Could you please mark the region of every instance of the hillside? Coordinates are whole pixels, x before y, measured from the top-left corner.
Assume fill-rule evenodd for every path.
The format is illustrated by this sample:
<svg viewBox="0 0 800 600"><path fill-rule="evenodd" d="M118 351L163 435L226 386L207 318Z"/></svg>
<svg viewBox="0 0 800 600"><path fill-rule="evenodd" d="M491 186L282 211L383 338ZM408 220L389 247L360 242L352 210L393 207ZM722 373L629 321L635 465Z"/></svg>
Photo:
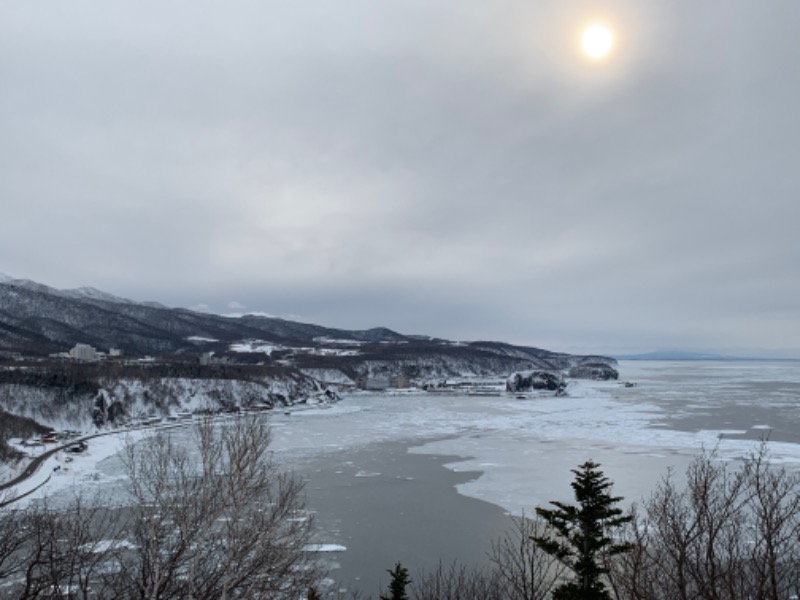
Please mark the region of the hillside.
<svg viewBox="0 0 800 600"><path fill-rule="evenodd" d="M115 347L132 356L175 353L197 354L242 340L253 339L279 342L293 345L311 342L316 338L371 342L400 341L408 338L384 328L361 331L348 331L266 317L250 315L235 318L170 308L151 302L132 302L89 288L74 290L59 290L27 280L6 278L0 279L0 350L30 354L47 354L66 350L78 342L104 349Z"/></svg>
<svg viewBox="0 0 800 600"><path fill-rule="evenodd" d="M116 297L95 289L59 290L35 282L2 276L0 280L0 351L6 355L41 356L66 352L77 343L88 344L100 350L119 349L126 358L148 356L185 360L211 353L216 360L240 363L265 363L275 362L305 368L335 368L353 378L386 374L402 374L410 378L436 376L506 374L516 370L543 369L564 370L593 358L556 353L537 348L514 346L498 342L455 342L416 335L404 335L383 327L352 331L253 315L229 317L166 307L155 302L137 302ZM600 358L612 365L614 359Z"/></svg>

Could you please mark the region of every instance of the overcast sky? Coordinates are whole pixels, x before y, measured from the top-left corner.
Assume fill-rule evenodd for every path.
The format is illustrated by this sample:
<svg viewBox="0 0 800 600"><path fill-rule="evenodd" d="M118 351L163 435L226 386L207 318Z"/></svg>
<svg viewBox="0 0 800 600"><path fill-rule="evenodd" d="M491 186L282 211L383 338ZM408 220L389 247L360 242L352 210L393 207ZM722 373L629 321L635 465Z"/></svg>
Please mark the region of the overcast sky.
<svg viewBox="0 0 800 600"><path fill-rule="evenodd" d="M800 356L800 3L795 0L611 0L604 2L549 0L230 0L56 0L36 2L0 1L0 272L62 288L92 286L120 296L221 313L255 311L336 327L359 328L378 326L463 340L494 339L563 351L620 353L670 348ZM580 31L592 19L603 19L616 33L614 53L604 61L590 61L577 50Z"/></svg>

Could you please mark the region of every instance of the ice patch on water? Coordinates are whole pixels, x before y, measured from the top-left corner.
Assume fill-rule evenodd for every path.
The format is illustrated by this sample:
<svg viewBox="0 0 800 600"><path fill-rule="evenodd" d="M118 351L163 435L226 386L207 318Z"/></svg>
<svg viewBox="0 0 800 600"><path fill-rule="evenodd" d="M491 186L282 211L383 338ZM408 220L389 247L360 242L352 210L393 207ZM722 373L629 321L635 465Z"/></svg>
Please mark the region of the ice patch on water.
<svg viewBox="0 0 800 600"><path fill-rule="evenodd" d="M306 552L322 553L335 552L343 552L347 550L345 546L337 544L310 544L303 547Z"/></svg>
<svg viewBox="0 0 800 600"><path fill-rule="evenodd" d="M378 477L382 474L378 472L369 472L361 470L354 475L357 477Z"/></svg>
<svg viewBox="0 0 800 600"><path fill-rule="evenodd" d="M748 430L723 429L722 429L714 431L719 435L746 435L748 432Z"/></svg>

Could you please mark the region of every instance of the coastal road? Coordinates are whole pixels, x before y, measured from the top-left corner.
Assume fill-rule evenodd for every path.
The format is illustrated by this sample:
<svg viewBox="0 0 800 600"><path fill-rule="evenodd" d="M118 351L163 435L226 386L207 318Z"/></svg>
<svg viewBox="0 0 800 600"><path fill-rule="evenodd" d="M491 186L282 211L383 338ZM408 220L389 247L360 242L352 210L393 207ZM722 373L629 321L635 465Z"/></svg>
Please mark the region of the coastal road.
<svg viewBox="0 0 800 600"><path fill-rule="evenodd" d="M0 483L0 492L14 487L25 481L36 473L44 462L58 452L83 441L119 432L117 431L93 434L72 440L68 443L57 446L49 450L34 458L18 476L8 482ZM38 486L21 495L8 500L0 501L0 508L4 507L17 501L23 498L41 487L49 481L50 475L48 478Z"/></svg>
<svg viewBox="0 0 800 600"><path fill-rule="evenodd" d="M32 459L29 465L15 478L6 482L0 483L0 492L14 487L22 483L34 475L45 461L60 451L81 442L104 436L129 432L133 429L118 429L75 438L68 443L57 446ZM48 482L53 474L49 474L46 480L34 488L20 495L10 499L0 499L0 509L24 498L40 488ZM162 430L186 427L189 423L183 422L174 424L159 424L147 427L138 427L134 429L142 429ZM215 421L224 420L231 417L227 415L217 415L211 419Z"/></svg>

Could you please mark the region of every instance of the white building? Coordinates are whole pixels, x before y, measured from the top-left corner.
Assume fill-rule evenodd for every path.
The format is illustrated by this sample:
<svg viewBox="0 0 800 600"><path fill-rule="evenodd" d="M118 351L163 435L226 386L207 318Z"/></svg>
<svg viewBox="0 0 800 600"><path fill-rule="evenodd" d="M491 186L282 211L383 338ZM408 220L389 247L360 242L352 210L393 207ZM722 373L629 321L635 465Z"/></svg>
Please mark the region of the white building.
<svg viewBox="0 0 800 600"><path fill-rule="evenodd" d="M93 347L86 344L76 344L75 347L70 350L70 356L76 360L85 361L94 361L98 359L97 350Z"/></svg>

